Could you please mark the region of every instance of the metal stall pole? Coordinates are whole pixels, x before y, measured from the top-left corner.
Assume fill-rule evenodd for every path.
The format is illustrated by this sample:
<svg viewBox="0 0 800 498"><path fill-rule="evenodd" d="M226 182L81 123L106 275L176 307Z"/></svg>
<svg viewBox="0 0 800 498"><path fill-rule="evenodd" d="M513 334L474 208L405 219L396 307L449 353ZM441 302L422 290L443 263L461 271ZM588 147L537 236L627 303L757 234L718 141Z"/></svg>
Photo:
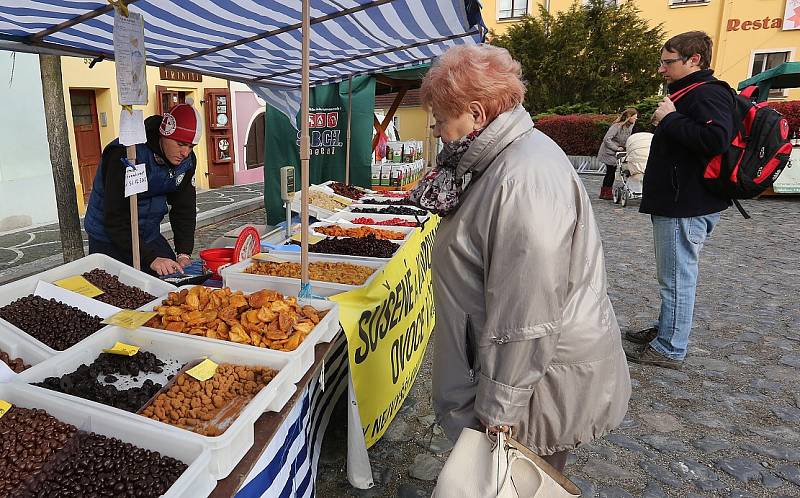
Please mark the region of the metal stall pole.
<svg viewBox="0 0 800 498"><path fill-rule="evenodd" d="M308 229L309 225L308 214L308 206L310 147L308 113L309 115L309 103L310 69L309 65L310 45L310 0L303 0L302 7L302 71L301 94L301 132L300 149L301 171L301 294L309 285Z"/></svg>
<svg viewBox="0 0 800 498"><path fill-rule="evenodd" d="M347 130L347 138L346 161L346 175L345 182L348 186L350 183L350 161L351 153L350 149L351 145L351 133L352 111L352 74L348 80L348 107Z"/></svg>

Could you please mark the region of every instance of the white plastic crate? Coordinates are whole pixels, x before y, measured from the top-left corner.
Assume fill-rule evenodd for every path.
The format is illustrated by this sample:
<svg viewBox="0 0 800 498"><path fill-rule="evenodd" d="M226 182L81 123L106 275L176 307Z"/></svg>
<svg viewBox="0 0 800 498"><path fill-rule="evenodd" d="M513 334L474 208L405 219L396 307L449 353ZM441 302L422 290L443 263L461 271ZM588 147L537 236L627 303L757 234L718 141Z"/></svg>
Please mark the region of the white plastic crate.
<svg viewBox="0 0 800 498"><path fill-rule="evenodd" d="M0 350L8 353L11 358L21 358L27 364L33 366L53 356L53 354L46 350L31 337L26 334L22 334L0 327ZM1 369L6 365L0 365Z"/></svg>
<svg viewBox="0 0 800 498"><path fill-rule="evenodd" d="M333 190L326 186L316 185L309 186L309 192L313 191L322 192L348 205L354 202L352 199L334 193ZM327 209L309 203L308 208L309 215L319 219L331 217L336 211ZM301 206L302 192L298 190L292 198L291 208L294 212L301 213Z"/></svg>
<svg viewBox="0 0 800 498"><path fill-rule="evenodd" d="M136 287L155 296L161 295L172 290L175 286L120 262L104 254L92 254L85 257L40 273L30 276L7 285L22 284L33 282L33 288L38 281L42 280L50 283L70 276L79 275L97 268L104 270L110 274L118 277L120 281L124 284Z"/></svg>
<svg viewBox="0 0 800 498"><path fill-rule="evenodd" d="M26 278L22 280L13 282L0 287L0 307L5 306L18 299L35 293L37 287L41 280L30 280ZM12 333L23 337L51 355L57 354L60 351L52 348L8 321L4 319L0 318L0 329L4 329ZM100 316L97 313L89 312L86 306L82 306L79 302L94 301L93 299L62 289L58 289L62 292L70 297L72 301L68 304L96 316ZM102 302L96 301L98 307L109 308L114 308ZM95 332L96 334L102 331L104 327Z"/></svg>
<svg viewBox="0 0 800 498"><path fill-rule="evenodd" d="M163 295L177 287L133 268L102 254L93 254L40 273L0 286L0 307L7 305L20 298L33 294L40 281L50 283L68 277L82 274L96 268L104 270L110 274L118 277L121 283L139 288L155 296ZM17 334L21 334L49 354L56 354L58 351L48 346L5 320L0 319L0 327ZM74 294L76 300L89 300L99 306L110 307L104 303ZM87 312L85 306L69 303L72 305Z"/></svg>
<svg viewBox="0 0 800 498"><path fill-rule="evenodd" d="M246 269L252 264L254 259L250 258L221 270L224 286L250 293L266 288L278 291L285 295L298 296L300 289L300 278L294 278L260 275L245 273ZM363 285L356 286L315 280L311 281L313 294L325 297L356 289L368 285L386 264L380 261L365 261L361 262L345 261L339 258L310 254L309 262L329 262L357 264L374 268L374 272ZM282 253L279 257L291 262L300 263L301 257L299 253Z"/></svg>
<svg viewBox="0 0 800 498"><path fill-rule="evenodd" d="M399 232L405 235L403 239L397 240L392 240L392 242L401 243L409 239L414 232L415 228L413 227L397 227L373 225L362 225L341 221L334 223L330 222L320 221L310 225L311 234L323 237L329 237L329 236L316 230L317 227L322 227L334 225L340 226L344 228L353 228L364 227L382 230L387 230Z"/></svg>
<svg viewBox="0 0 800 498"><path fill-rule="evenodd" d="M113 416L106 411L84 404L76 402L76 398L68 399L49 395L48 391L18 383L0 384L0 398L22 408L42 409L60 421L71 424L81 430L116 438L141 448L158 452L186 463L189 466L161 498L203 498L208 496L216 486L216 480L208 471L211 458L210 450L204 446L202 442L179 431L158 426L130 418Z"/></svg>
<svg viewBox="0 0 800 498"><path fill-rule="evenodd" d="M354 213L343 211L340 212L331 217L327 218L326 221L335 222L342 220L352 223L352 220L363 217L372 219L376 221L384 221L396 218L398 218L404 221L415 222L419 222L414 216L398 215L376 214L358 213ZM390 225L368 225L371 226L375 226L383 228L397 228ZM419 221L424 222L429 216L421 217Z"/></svg>
<svg viewBox="0 0 800 498"><path fill-rule="evenodd" d="M362 208L382 210L395 207L414 209L420 212L419 219L422 220L427 219L430 215L428 212L417 207L408 205L392 206L377 204L370 204L366 201L352 204L342 210L342 212L357 214L363 216L369 216L374 214L387 215L389 213L357 213L352 210L358 208ZM395 216L407 216L415 220L415 215L392 215Z"/></svg>
<svg viewBox="0 0 800 498"><path fill-rule="evenodd" d="M309 250L309 256L313 255L322 257L322 256L337 260L341 262L349 262L355 264L365 264L369 262L377 262L385 265L396 253L405 242L405 240L400 241L389 241L398 246L394 253L390 257L386 258L371 257L341 254L316 253ZM289 244L282 246L277 246L269 251L270 253L282 258L288 255L300 255L300 251L292 248ZM329 239L334 237L325 237Z"/></svg>
<svg viewBox="0 0 800 498"><path fill-rule="evenodd" d="M94 361L104 349L111 348L117 341L136 346L155 355L162 360L173 359L183 363L207 357L219 364L226 363L247 366L264 366L280 370L276 377L254 397L242 410L239 415L222 435L214 437L203 436L116 408L80 398L34 386L30 387L50 394L55 397L68 399L107 413L109 418L134 420L162 431L177 432L203 444L211 450L209 471L216 480L225 478L239 462L254 442L254 422L266 411L280 411L296 390L295 384L300 366L296 359L288 355L257 348L246 349L221 341L212 342L195 340L184 334L164 333L144 328L130 330L112 326L104 334L92 336L81 343L16 376L13 382L26 383L42 382L46 377L56 377L73 372L82 364L88 364Z"/></svg>
<svg viewBox="0 0 800 498"><path fill-rule="evenodd" d="M249 351L260 352L279 355L297 365L299 371L293 372L294 376L290 382L298 382L312 366L315 360L315 345L322 343L330 342L340 330L339 319L339 304L332 301L316 299L305 299L302 304L307 304L319 310L328 310L328 312L298 347L295 351L287 352L279 351L223 340L167 331L162 329L143 327L145 329L172 336L178 336L193 341L197 341L213 345L228 345ZM166 294L160 298L138 309L145 311L153 311L154 307L161 305L163 300L167 298ZM267 284L258 289L276 290ZM190 289L195 286L181 286L175 292L185 289ZM231 287L235 291L240 290L248 294L252 293L244 289Z"/></svg>

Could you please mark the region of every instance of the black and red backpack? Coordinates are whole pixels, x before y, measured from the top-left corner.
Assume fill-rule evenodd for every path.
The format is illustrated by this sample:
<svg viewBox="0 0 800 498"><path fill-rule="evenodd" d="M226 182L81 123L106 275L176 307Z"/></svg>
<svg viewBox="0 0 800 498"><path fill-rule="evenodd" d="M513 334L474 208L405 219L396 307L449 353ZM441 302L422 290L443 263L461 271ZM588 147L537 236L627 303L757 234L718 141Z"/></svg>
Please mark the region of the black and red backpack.
<svg viewBox="0 0 800 498"><path fill-rule="evenodd" d="M754 103L753 97L757 90L756 86L747 87L738 95L724 81L697 82L670 95L670 99L675 102L695 88L705 83L722 84L732 92L734 97L734 121L738 129L728 149L710 160L703 171L704 184L709 190L723 197L730 199L745 218L750 218L737 200L757 197L773 184L788 163L792 147L789 138L789 126L787 121L779 112L767 106L766 102Z"/></svg>

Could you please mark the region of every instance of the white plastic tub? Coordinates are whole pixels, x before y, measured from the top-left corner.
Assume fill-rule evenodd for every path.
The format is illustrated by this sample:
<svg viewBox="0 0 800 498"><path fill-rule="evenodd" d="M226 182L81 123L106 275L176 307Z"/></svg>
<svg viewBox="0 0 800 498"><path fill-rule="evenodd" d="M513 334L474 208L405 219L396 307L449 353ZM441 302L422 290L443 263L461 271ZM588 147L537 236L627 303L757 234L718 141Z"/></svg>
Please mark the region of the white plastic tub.
<svg viewBox="0 0 800 498"><path fill-rule="evenodd" d="M0 384L0 398L9 402L18 407L42 409L61 421L75 426L81 430L119 439L138 447L158 452L186 463L189 466L161 498L203 498L208 496L216 486L216 480L208 471L211 457L210 452L199 440L188 436L181 431L149 424L130 418L112 416L107 411L83 404L75 402L75 398L69 399L51 396L44 390L17 383Z"/></svg>
<svg viewBox="0 0 800 498"><path fill-rule="evenodd" d="M0 327L0 349L8 354L12 359L16 358L20 358L27 364L33 366L53 356L53 354L44 349L40 344L31 337L26 334L20 334L10 330ZM4 366L0 364L0 369Z"/></svg>
<svg viewBox="0 0 800 498"><path fill-rule="evenodd" d="M417 222L424 222L429 216L420 217L419 221L413 216L378 214L354 213L343 211L336 214L335 216L328 218L328 221L335 222L342 220L352 223L352 220L363 217L372 219L376 221L384 221L396 218L398 218L404 221ZM397 228L390 225L369 225L388 229ZM408 227L412 229L416 227Z"/></svg>
<svg viewBox="0 0 800 498"><path fill-rule="evenodd" d="M97 268L104 270L110 274L118 277L121 283L139 288L155 296L164 295L177 287L173 285L162 281L157 278L137 270L102 254L93 254L40 273L0 286L0 307L7 305L16 300L34 293L40 281L49 283L72 276L79 275ZM5 320L0 319L0 327L16 334L20 334L52 356L59 351L52 348ZM88 300L98 306L109 308L113 307L102 302L71 293L77 301ZM76 303L71 305L88 312L87 308Z"/></svg>
<svg viewBox="0 0 800 498"><path fill-rule="evenodd" d="M309 191L315 191L324 193L345 204L345 207L356 201L349 198L334 193L333 190L326 186L318 185L313 185L309 187ZM319 219L328 218L338 211L328 209L309 203L308 208L309 215ZM291 207L294 212L301 213L301 206L302 192L298 190L293 197L291 204Z"/></svg>
<svg viewBox="0 0 800 498"><path fill-rule="evenodd" d="M285 295L298 296L300 289L300 279L284 277L250 274L244 271L254 262L251 258L221 270L224 286L250 293L266 288L278 291ZM339 258L310 254L309 262L327 262L356 264L373 268L374 272L363 285L356 286L315 280L311 281L313 294L326 297L352 290L368 285L386 264L380 261L367 261L359 262L343 260ZM299 253L276 253L276 256L290 262L300 263L301 257Z"/></svg>
<svg viewBox="0 0 800 498"><path fill-rule="evenodd" d="M40 280L52 283L52 282L75 275L79 275L97 268L104 270L110 274L118 277L121 283L138 288L155 296L161 295L175 288L175 286L120 262L103 254L93 254L43 272L30 276L6 285L11 286L21 284L28 286L31 281L35 289L35 284Z"/></svg>
<svg viewBox="0 0 800 498"><path fill-rule="evenodd" d="M350 262L354 264L364 264L368 262L378 262L385 264L396 254L405 241L389 241L398 246L394 253L388 258L369 257L343 254L337 254L319 253L313 252L309 248L309 255L321 256L336 259L342 262ZM292 248L291 245L282 245L270 250L270 253L282 258L288 255L300 255L299 251ZM334 237L325 237L329 239Z"/></svg>
<svg viewBox="0 0 800 498"><path fill-rule="evenodd" d="M409 239L415 229L414 227L397 227L373 225L360 225L342 221L334 223L322 221L311 224L310 227L311 234L323 237L329 237L329 236L316 230L317 227L322 227L334 225L340 226L343 228L353 228L364 227L382 230L396 231L405 235L403 239L391 241L399 244Z"/></svg>
<svg viewBox="0 0 800 498"><path fill-rule="evenodd" d="M426 211L414 206L404 205L392 206L377 204L369 204L367 201L362 203L355 203L342 210L344 212L356 214L364 216L368 216L375 214L388 215L388 213L358 213L354 212L354 209L361 208L383 210L394 207L414 209L418 211L420 220L426 219L430 214ZM415 215L394 215L397 216L407 216L414 219Z"/></svg>
<svg viewBox="0 0 800 498"><path fill-rule="evenodd" d="M265 353L279 356L297 367L297 371L293 371L290 381L294 383L298 382L312 366L315 360L315 348L317 344L329 342L334 338L340 329L339 320L339 304L332 301L315 299L309 299L302 302L320 310L329 310L328 312L299 346L294 351L288 352L279 351L223 340L167 331L162 329L143 327L144 329L171 336L179 336L187 340L202 342L213 348L216 345L225 345L258 353ZM152 311L157 306L161 305L167 294L139 309L143 311ZM257 290L277 290L266 284ZM229 287L235 291L240 290L248 294L253 292L237 287ZM181 286L177 291L194 287L195 286Z"/></svg>
<svg viewBox="0 0 800 498"><path fill-rule="evenodd" d="M265 366L280 370L276 377L250 401L222 435L214 437L204 436L116 408L80 398L34 386L29 387L58 398L67 399L106 413L109 419L134 420L155 430L167 432L176 432L206 446L211 450L209 471L215 480L225 478L239 462L254 442L254 422L266 411L280 411L296 390L295 381L298 377L299 363L290 356L263 349L235 347L221 341L213 344L206 341L192 340L187 335L171 333L161 333L145 328L130 330L112 326L103 334L90 337L79 344L17 375L14 382L32 383L73 372L82 364L88 364L94 361L104 349L111 348L117 341L136 346L155 355L162 360L174 359L184 363L207 357L219 364L226 363L247 366Z"/></svg>

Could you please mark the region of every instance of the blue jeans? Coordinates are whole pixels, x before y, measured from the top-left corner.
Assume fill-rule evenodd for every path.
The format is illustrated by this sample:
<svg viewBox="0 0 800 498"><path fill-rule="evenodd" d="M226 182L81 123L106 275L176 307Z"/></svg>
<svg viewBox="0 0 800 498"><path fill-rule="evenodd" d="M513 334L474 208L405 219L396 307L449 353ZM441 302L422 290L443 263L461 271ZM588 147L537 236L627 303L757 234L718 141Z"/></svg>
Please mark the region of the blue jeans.
<svg viewBox="0 0 800 498"><path fill-rule="evenodd" d="M709 237L720 218L720 213L686 218L671 218L652 215L652 220L658 281L660 286L661 308L657 327L659 335L649 344L653 349L667 357L680 360L686 356L689 337L692 326L698 270L699 255L705 241Z"/></svg>

